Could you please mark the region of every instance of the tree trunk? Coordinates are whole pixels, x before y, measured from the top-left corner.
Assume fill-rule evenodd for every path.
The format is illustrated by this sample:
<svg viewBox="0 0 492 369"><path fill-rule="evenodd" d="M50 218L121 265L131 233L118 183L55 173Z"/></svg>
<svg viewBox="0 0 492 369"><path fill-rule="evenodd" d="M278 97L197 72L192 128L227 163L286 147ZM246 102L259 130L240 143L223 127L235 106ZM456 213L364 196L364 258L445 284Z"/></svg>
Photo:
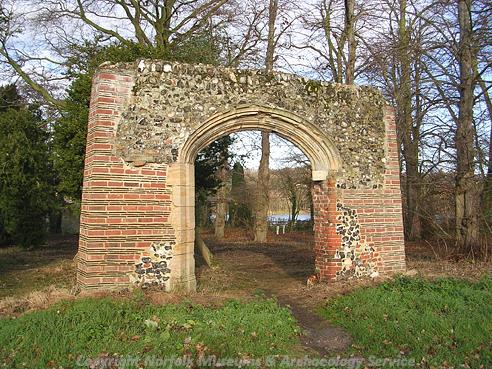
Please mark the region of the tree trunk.
<svg viewBox="0 0 492 369"><path fill-rule="evenodd" d="M267 222L269 206L269 179L270 175L269 170L269 161L270 151L269 132L262 132L262 152L258 174L258 178L255 215L255 241L261 242L265 242L267 239L268 222Z"/></svg>
<svg viewBox="0 0 492 369"><path fill-rule="evenodd" d="M455 198L456 238L457 246L462 249L473 250L479 241L478 204L477 198L478 194L475 181L475 160L473 115L474 99L474 61L471 16L471 0L458 0L458 13L460 33L459 49L460 87L459 113L455 138L457 157L457 165Z"/></svg>
<svg viewBox="0 0 492 369"><path fill-rule="evenodd" d="M411 208L409 209L409 226L408 239L413 240L420 240L422 237L422 227L420 211L421 207L421 184L422 178L419 166L419 145L421 141L420 130L423 118L421 93L420 88L421 79L420 70L420 60L415 60L415 111L414 122L411 128L412 134L412 139L410 143L408 143L409 149L408 159L410 164L406 169L408 173L408 179L410 186L408 193L408 197L411 198Z"/></svg>
<svg viewBox="0 0 492 369"><path fill-rule="evenodd" d="M265 67L267 71L272 71L274 62L275 42L275 26L278 10L278 0L270 0L269 5L268 33L267 44L266 56L265 61Z"/></svg>
<svg viewBox="0 0 492 369"><path fill-rule="evenodd" d="M298 197L296 193L293 193L291 197L291 223L290 228L292 229L295 225L298 214L298 205L299 207L298 201Z"/></svg>
<svg viewBox="0 0 492 369"><path fill-rule="evenodd" d="M488 155L487 172L485 180L484 187L482 193L482 208L484 216L486 221L492 224L492 101L489 92L485 83L483 79L479 77L478 81L482 90L486 104L489 117L489 121L491 122L489 142Z"/></svg>
<svg viewBox="0 0 492 369"><path fill-rule="evenodd" d="M296 220L297 214L296 215L297 209L297 197L295 196L293 196L291 200L292 204L292 208L291 215L292 224L294 224Z"/></svg>
<svg viewBox="0 0 492 369"><path fill-rule="evenodd" d="M409 32L406 20L406 0L400 0L400 16L398 32L399 46L398 56L400 68L399 88L396 96L397 108L397 122L402 140L402 151L405 162L405 170L406 174L405 183L406 202L405 223L405 231L407 238L413 240L421 238L421 224L419 214L419 190L420 177L418 164L419 160L419 131L418 126L415 130L412 112L412 96L410 45Z"/></svg>
<svg viewBox="0 0 492 369"><path fill-rule="evenodd" d="M345 0L345 31L347 36L348 50L348 54L346 70L346 84L350 85L354 83L355 75L356 48L355 27L355 16L354 14L355 0Z"/></svg>
<svg viewBox="0 0 492 369"><path fill-rule="evenodd" d="M269 194L269 159L270 151L269 132L265 131L261 133L262 137L262 153L258 173L258 180L255 212L254 233L255 231L254 240L260 242L266 242L267 238L268 224ZM273 70L275 43L275 25L278 9L278 0L270 0L269 5L268 34L266 55L265 62L265 68L268 73Z"/></svg>
<svg viewBox="0 0 492 369"><path fill-rule="evenodd" d="M220 171L219 177L221 181L220 187L217 189L216 196L216 208L215 231L215 236L220 239L224 238L225 228L225 221L227 210L227 201L228 187L226 182L227 180L227 172L226 168L222 168Z"/></svg>

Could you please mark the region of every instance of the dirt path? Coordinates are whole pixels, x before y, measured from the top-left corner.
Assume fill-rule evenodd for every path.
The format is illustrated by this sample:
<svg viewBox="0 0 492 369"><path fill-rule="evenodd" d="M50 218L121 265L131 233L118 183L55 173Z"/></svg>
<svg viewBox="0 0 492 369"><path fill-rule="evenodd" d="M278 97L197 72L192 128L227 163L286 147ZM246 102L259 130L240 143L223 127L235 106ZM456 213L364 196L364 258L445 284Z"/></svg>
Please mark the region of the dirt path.
<svg viewBox="0 0 492 369"><path fill-rule="evenodd" d="M197 269L199 288L203 291L214 291L247 293L256 294L260 293L270 297L275 297L281 305L288 306L304 332L300 342L309 351L314 351L322 355L327 355L346 350L351 342L351 337L342 329L332 326L324 319L319 316L316 312L323 300L323 294L317 286L307 287L306 283L307 277L313 273L314 260L309 240L282 242L281 238L276 242L265 244L258 244L250 242L219 242L211 237L206 237L207 244L214 254L217 265L214 269L208 269L202 266Z"/></svg>
<svg viewBox="0 0 492 369"><path fill-rule="evenodd" d="M325 320L305 306L285 296L272 295L277 297L277 299L281 305L288 306L293 314L302 330L301 343L307 348L315 351L324 356L338 352L345 351L350 345L352 341L351 336L343 329L331 325Z"/></svg>

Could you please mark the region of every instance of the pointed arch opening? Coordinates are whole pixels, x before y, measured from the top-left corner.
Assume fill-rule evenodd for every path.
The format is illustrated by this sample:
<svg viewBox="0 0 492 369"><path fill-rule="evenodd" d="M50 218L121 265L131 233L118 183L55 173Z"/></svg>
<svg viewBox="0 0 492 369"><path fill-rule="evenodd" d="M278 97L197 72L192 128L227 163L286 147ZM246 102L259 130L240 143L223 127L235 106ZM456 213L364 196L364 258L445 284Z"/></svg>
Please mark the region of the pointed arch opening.
<svg viewBox="0 0 492 369"><path fill-rule="evenodd" d="M169 167L170 174L168 180L173 189L171 215L171 220L176 236L176 244L173 268L176 272L172 275L171 286L181 286L186 285L188 289L194 289L196 281L194 256L196 231L195 226L195 193L194 162L198 152L219 138L240 131L251 131L266 130L276 134L294 144L307 156L311 164L312 180L325 188L328 182L330 188L328 192L322 194L324 201L329 203L329 207L335 212L335 204L334 179L341 166L340 156L334 144L321 129L296 114L279 109L253 105L245 105L229 111L215 114L198 127L187 139L181 148L176 162ZM332 225L325 225L325 215L315 215L314 223L315 239L315 248L322 248L321 244L326 242L325 236L326 232L325 228ZM319 273L326 263L326 256L322 253L316 253L315 268Z"/></svg>

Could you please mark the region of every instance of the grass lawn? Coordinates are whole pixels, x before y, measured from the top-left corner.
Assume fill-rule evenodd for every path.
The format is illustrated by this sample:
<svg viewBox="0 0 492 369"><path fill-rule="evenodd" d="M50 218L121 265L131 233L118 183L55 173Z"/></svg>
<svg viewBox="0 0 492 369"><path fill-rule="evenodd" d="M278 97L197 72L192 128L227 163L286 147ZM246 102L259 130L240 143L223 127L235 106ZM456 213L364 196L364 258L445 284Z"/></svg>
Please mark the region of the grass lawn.
<svg viewBox="0 0 492 369"><path fill-rule="evenodd" d="M354 342L349 353L358 355L368 358L372 355L381 358L414 358L418 367L429 368L492 368L492 277L486 276L478 282L453 279L442 279L430 281L419 278L401 277L373 288L364 288L333 300L320 313L331 322L348 330L354 338Z"/></svg>
<svg viewBox="0 0 492 369"><path fill-rule="evenodd" d="M75 283L75 265L73 258L77 251L77 241L76 237L65 236L51 239L46 244L34 250L24 249L18 246L4 247L0 247L0 298L23 295L33 291L40 290L49 286L68 289Z"/></svg>
<svg viewBox="0 0 492 369"><path fill-rule="evenodd" d="M104 298L89 298L59 303L46 310L28 313L17 318L5 318L0 320L0 363L6 368L74 368L86 363L85 358L106 358L119 357L129 361L136 357L142 360L163 360L170 357L188 354L196 360L201 355L216 355L223 358L239 357L244 359L263 357L274 354L293 353L297 344L298 328L288 309L280 307L272 300L259 300L244 302L232 300L217 309L189 303L158 305L147 304L142 293L135 298L127 300ZM125 368L140 367L131 364Z"/></svg>
<svg viewBox="0 0 492 369"><path fill-rule="evenodd" d="M124 368L137 368L170 367L161 360L188 355L197 363L200 357L240 358L246 360L262 359L261 363L271 355L285 355L302 358L308 351L299 344L300 329L288 309L280 306L274 300L262 298L229 301L218 307L207 307L196 303L186 302L160 305L149 303L149 292L136 291L129 297L81 298L60 302L45 310L32 311L17 317L0 317L0 368L87 368L118 367L106 365L116 361ZM391 358L396 365L399 358L414 359L415 367L429 369L492 368L492 277L486 276L477 282L450 278L431 280L421 278L399 277L372 287L358 288L347 294L330 297L328 305L321 307L320 314L334 325L344 327L354 338L353 346L346 352L334 354L349 359L354 356L367 359L359 368L394 368L399 366L382 365L371 358ZM0 253L0 262L4 270L0 272L0 286L5 287L15 295L38 286L34 281L45 273L53 272L57 280L68 273L58 271L57 250L51 251L47 259L45 250L36 255ZM303 291L310 293L325 286L319 285ZM73 257L68 251L65 257L67 266ZM18 279L21 287L10 289ZM221 367L234 368L238 366L229 363ZM275 367L280 367L281 358L277 358Z"/></svg>

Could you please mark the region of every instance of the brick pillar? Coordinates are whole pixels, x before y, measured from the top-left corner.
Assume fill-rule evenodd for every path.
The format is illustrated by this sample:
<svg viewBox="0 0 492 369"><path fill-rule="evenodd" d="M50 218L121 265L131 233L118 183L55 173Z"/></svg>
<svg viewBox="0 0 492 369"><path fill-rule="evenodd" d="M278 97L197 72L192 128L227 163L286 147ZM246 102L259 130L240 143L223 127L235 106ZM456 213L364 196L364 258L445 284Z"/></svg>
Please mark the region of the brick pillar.
<svg viewBox="0 0 492 369"><path fill-rule="evenodd" d="M381 252L384 253L384 261L383 272L390 273L404 272L406 269L402 209L402 202L400 182L400 175L399 156L397 138L395 114L394 108L386 106L384 118L386 134L386 169L384 175L384 193L381 200L380 211L384 216L385 225L384 234L380 237L379 242L384 245Z"/></svg>
<svg viewBox="0 0 492 369"><path fill-rule="evenodd" d="M361 240L369 247L373 249L369 255L363 254L361 259L374 263L374 269L380 273L389 274L405 271L405 258L402 213L402 204L400 184L399 159L394 112L393 108L387 106L384 112L385 134L385 169L382 183L377 188L339 189L338 198L345 208L357 213Z"/></svg>
<svg viewBox="0 0 492 369"><path fill-rule="evenodd" d="M152 275L156 281L156 273L147 273L148 269L154 268L154 260L149 261L165 246L171 247L176 244L176 235L170 223L171 203L172 192L167 183L168 169L166 164L134 163L127 163L121 158L113 154L113 143L119 119L128 102L133 84L133 76L109 71L99 73L94 77L89 117L82 200L80 234L78 260L77 281L81 288L86 289L109 288L129 285L142 276L137 272L145 270L145 277ZM172 283L172 260L166 260L167 268L162 267L162 274L171 274L171 277L166 276L157 281L166 280L165 287L169 290ZM152 246L159 247L158 251L153 251Z"/></svg>
<svg viewBox="0 0 492 369"><path fill-rule="evenodd" d="M315 244L314 246L316 271L319 275L320 280L327 281L335 278L337 271L341 268L341 264L340 260L334 260L335 251L340 247L340 237L336 232L336 220L337 214L335 181L333 178L319 182L315 182L313 188L314 222Z"/></svg>

